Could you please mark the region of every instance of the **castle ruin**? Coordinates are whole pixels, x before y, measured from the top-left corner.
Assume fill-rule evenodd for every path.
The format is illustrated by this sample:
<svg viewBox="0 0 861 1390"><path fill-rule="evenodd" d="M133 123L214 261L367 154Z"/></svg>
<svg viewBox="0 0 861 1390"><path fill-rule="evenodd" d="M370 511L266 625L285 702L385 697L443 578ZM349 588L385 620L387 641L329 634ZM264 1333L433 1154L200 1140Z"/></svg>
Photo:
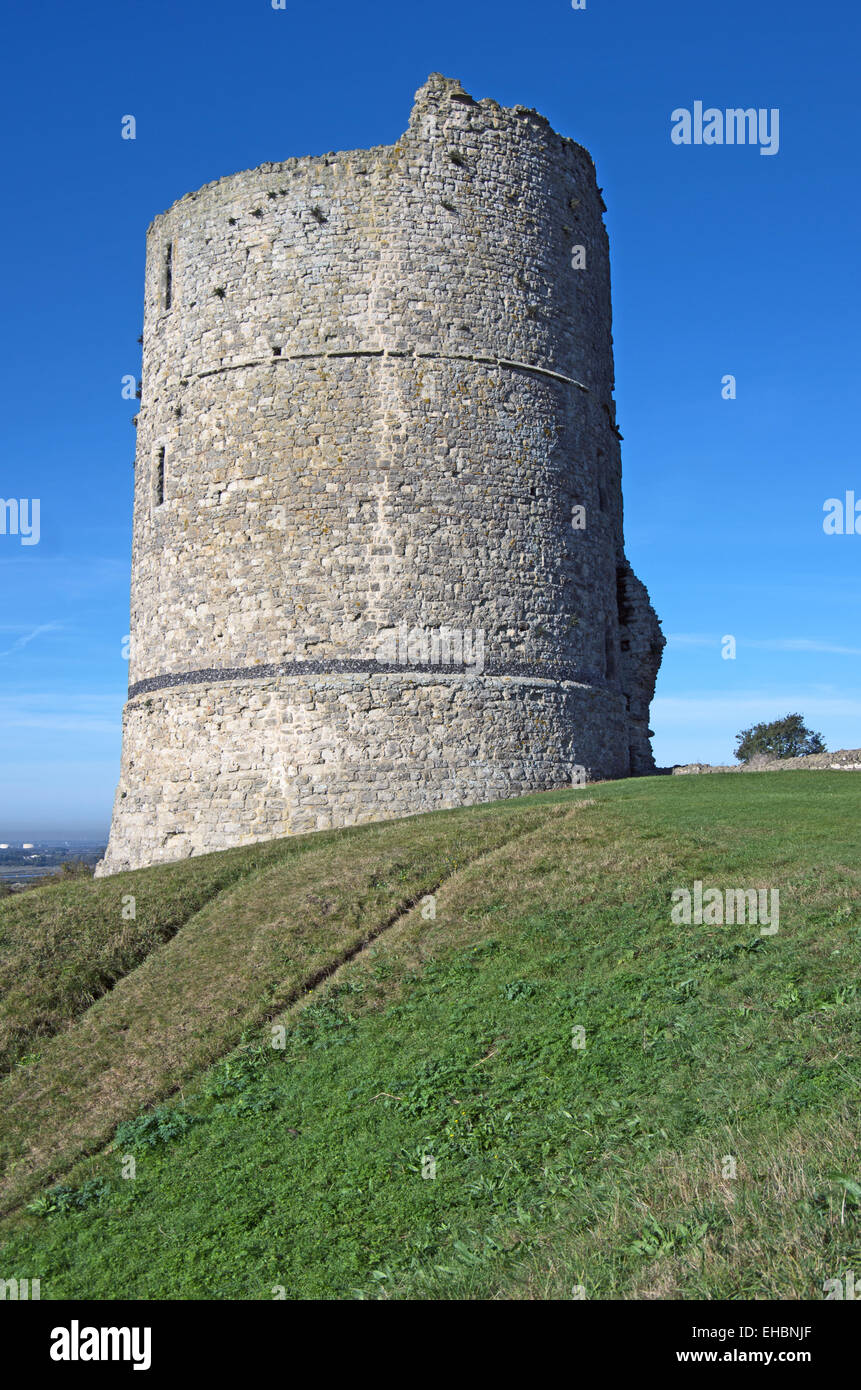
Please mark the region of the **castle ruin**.
<svg viewBox="0 0 861 1390"><path fill-rule="evenodd" d="M211 183L154 219L147 238L142 385L135 470L130 669L120 779L103 874L269 838L513 796L581 780L652 772L649 709L664 641L647 593L624 558L619 436L615 421L608 244L592 159L533 110L472 99L457 82L434 74L417 94L407 131L394 145L270 164Z"/></svg>

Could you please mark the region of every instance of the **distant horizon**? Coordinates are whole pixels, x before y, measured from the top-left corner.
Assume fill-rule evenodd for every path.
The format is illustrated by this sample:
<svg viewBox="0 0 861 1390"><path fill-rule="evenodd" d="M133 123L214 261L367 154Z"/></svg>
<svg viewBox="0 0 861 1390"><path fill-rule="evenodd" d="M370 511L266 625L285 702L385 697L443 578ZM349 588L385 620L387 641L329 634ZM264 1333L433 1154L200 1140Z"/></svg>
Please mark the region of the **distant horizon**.
<svg viewBox="0 0 861 1390"><path fill-rule="evenodd" d="M0 848L5 845L10 849L19 849L33 845L37 849L52 849L65 847L86 849L106 846L109 832L105 830L101 835L75 835L33 832L26 835L14 835L0 832Z"/></svg>

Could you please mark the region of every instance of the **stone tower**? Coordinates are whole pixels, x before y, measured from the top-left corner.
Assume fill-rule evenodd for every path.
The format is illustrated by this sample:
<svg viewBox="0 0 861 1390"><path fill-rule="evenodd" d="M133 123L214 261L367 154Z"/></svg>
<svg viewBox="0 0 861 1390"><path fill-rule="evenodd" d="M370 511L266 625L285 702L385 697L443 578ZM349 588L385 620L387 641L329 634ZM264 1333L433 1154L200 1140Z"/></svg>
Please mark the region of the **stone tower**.
<svg viewBox="0 0 861 1390"><path fill-rule="evenodd" d="M267 838L567 786L579 777L617 777L653 771L648 714L664 640L646 592L624 556L619 437L615 422L608 244L592 158L532 110L472 99L457 82L433 74L417 95L407 131L394 145L270 164L211 183L156 218L148 231L142 385L134 508L130 689L124 716L122 768L103 874Z"/></svg>

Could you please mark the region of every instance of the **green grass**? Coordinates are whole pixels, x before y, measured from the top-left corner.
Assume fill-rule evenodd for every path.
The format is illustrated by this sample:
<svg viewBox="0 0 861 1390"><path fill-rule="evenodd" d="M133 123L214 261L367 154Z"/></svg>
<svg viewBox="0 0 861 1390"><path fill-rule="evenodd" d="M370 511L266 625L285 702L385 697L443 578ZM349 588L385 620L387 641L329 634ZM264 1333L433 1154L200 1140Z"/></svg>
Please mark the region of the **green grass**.
<svg viewBox="0 0 861 1390"><path fill-rule="evenodd" d="M77 945L52 967L62 982L66 1016L57 1008L54 1028L0 1080L0 1210L13 1206L39 1183L105 1142L116 1125L145 1104L169 1094L298 996L408 906L476 856L561 815L565 808L519 804L505 813L495 808L472 809L286 841L254 851L231 851L219 877L219 854L183 865L123 874L92 886L86 935L113 953L115 975L122 965L115 938L126 942L129 963L139 960L87 1009L80 979L90 986L93 970ZM39 890L39 905L19 930L18 955L26 960L29 928L36 961L51 959L50 943L58 920L64 920L66 938L72 936L80 899L57 889ZM42 1026L40 971L21 969L28 988L13 992L11 1000L18 1036ZM132 895L138 915L121 922L123 900ZM199 892L177 868L193 872L193 862L200 864ZM168 924L160 935L157 926L162 911ZM46 968L47 989L57 990Z"/></svg>
<svg viewBox="0 0 861 1390"><path fill-rule="evenodd" d="M821 1298L823 1281L860 1267L858 1149L861 781L847 774L785 772L752 777L644 778L229 853L264 856L194 910L96 1002L0 1084L7 1216L0 1225L4 1277L41 1278L43 1298L334 1298L571 1298L574 1287L601 1298ZM780 889L779 933L763 938L755 926L673 926L670 893L700 878L707 886ZM177 869L211 884L225 855L121 877L168 886ZM273 1048L272 1019L286 1027L284 1049ZM585 1049L572 1048L573 1027L585 1029ZM435 892L433 919L418 900ZM421 1176L430 1155L436 1177Z"/></svg>
<svg viewBox="0 0 861 1390"><path fill-rule="evenodd" d="M69 883L55 882L8 899L0 905L0 1073L33 1052L42 1039L53 1036L81 1014L160 944L170 939L206 902L247 875L295 851L301 842L282 841L156 868L96 881L82 878ZM134 917L126 900L134 896Z"/></svg>

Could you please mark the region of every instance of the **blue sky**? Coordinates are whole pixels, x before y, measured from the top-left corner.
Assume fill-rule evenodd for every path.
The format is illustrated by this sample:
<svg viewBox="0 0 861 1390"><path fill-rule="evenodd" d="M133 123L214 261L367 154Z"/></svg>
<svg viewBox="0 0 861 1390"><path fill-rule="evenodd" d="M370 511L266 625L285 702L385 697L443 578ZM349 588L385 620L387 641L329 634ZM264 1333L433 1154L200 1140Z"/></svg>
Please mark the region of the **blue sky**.
<svg viewBox="0 0 861 1390"><path fill-rule="evenodd" d="M618 417L622 432L627 550L670 636L653 709L657 762L731 761L735 733L750 722L800 710L833 748L861 745L861 535L825 535L824 500L861 489L853 407L858 376L858 7L847 0L726 0L720 7L683 0L592 0L576 12L568 0L439 0L423 7L396 2L271 5L271 0L133 0L7 9L2 57L5 211L0 227L5 272L1 496L41 499L40 541L0 534L0 838L98 835L106 832L119 763L120 717L128 676L121 645L128 628L134 403L121 398L121 377L139 373L145 229L153 216L206 181L271 160L393 142L405 127L414 92L432 70L459 78L472 95L535 107L593 153L607 204L613 275ZM764 157L756 147L673 145L670 114L699 100L707 106L779 109L780 152ZM136 116L137 140L120 139L121 118ZM721 637L737 638L736 660L721 659ZM737 400L721 399L724 375L737 378Z"/></svg>

